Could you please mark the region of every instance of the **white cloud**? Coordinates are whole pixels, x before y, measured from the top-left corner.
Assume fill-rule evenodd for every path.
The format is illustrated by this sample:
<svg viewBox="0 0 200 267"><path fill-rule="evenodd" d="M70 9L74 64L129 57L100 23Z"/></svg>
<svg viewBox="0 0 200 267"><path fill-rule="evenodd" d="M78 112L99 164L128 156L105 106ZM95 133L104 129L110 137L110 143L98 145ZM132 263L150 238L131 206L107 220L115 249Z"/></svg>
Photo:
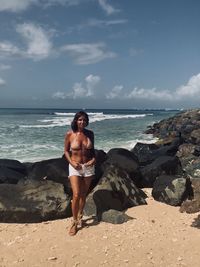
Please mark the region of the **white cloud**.
<svg viewBox="0 0 200 267"><path fill-rule="evenodd" d="M51 51L52 47L52 45L49 39L48 33L42 28L31 23L23 23L25 24L18 25L16 29L18 33L22 35L27 43L28 48L25 52L25 55L36 60L44 59L44 58L48 57Z"/></svg>
<svg viewBox="0 0 200 267"><path fill-rule="evenodd" d="M100 78L99 76L89 75L85 78L87 91L86 97L87 96L89 97L94 95L95 86L100 82Z"/></svg>
<svg viewBox="0 0 200 267"><path fill-rule="evenodd" d="M78 82L73 85L72 91L68 93L62 92L59 91L54 93L52 96L52 98L57 99L64 99L69 98L73 99L82 98L90 98L95 96L95 91L96 87L100 81L102 79L98 76L96 76L91 74L86 77L85 78L85 86L80 82L79 84Z"/></svg>
<svg viewBox="0 0 200 267"><path fill-rule="evenodd" d="M106 96L107 99L114 99L118 98L125 99L138 99L154 101L166 101L171 102L191 100L195 100L200 99L200 72L199 74L192 76L189 80L186 85L183 85L177 88L173 91L154 88L148 89L135 87L133 90L127 93L127 89L126 91L121 84L121 86L115 86Z"/></svg>
<svg viewBox="0 0 200 267"><path fill-rule="evenodd" d="M2 11L19 12L24 11L30 7L32 5L37 5L43 7L48 7L54 5L63 5L68 6L80 4L81 0L0 0L0 12Z"/></svg>
<svg viewBox="0 0 200 267"><path fill-rule="evenodd" d="M116 85L107 95L106 93L106 98L109 99L114 99L122 97L122 94L121 94L123 90L124 87L121 85Z"/></svg>
<svg viewBox="0 0 200 267"><path fill-rule="evenodd" d="M17 55L21 55L21 52L18 47L17 47L11 43L7 41L3 41L5 42L0 42L0 57L10 56Z"/></svg>
<svg viewBox="0 0 200 267"><path fill-rule="evenodd" d="M169 91L165 90L159 90L155 88L149 89L139 88L135 87L130 93L124 95L124 98L131 99L131 98L140 99L158 100L164 100L162 99L168 100L172 100L173 98L173 96Z"/></svg>
<svg viewBox="0 0 200 267"><path fill-rule="evenodd" d="M98 0L99 4L104 11L109 15L113 14L114 13L121 11L117 9L116 9L109 4L108 4L107 0Z"/></svg>
<svg viewBox="0 0 200 267"><path fill-rule="evenodd" d="M47 7L55 5L71 6L76 5L82 2L80 1L82 0L42 0L41 3L43 6Z"/></svg>
<svg viewBox="0 0 200 267"><path fill-rule="evenodd" d="M197 98L196 97L200 96L200 73L191 77L186 85L182 85L181 87L177 88L176 93L176 97L178 98L193 97Z"/></svg>
<svg viewBox="0 0 200 267"><path fill-rule="evenodd" d="M94 19L90 19L87 24L87 26L96 27L103 27L107 26L114 25L124 24L128 22L128 20L126 19L110 20L102 20Z"/></svg>
<svg viewBox="0 0 200 267"><path fill-rule="evenodd" d="M16 56L24 58L30 58L34 60L40 60L45 58L49 56L52 52L52 44L51 44L49 36L50 34L44 30L44 29L39 26L37 26L32 23L26 23L18 25L17 25L16 29L17 33L19 33L25 41L25 48L20 48L8 41L6 41L0 42L0 57L11 57Z"/></svg>
<svg viewBox="0 0 200 267"><path fill-rule="evenodd" d="M0 64L0 71L2 71L6 70L11 69L11 66L9 65L4 64Z"/></svg>
<svg viewBox="0 0 200 267"><path fill-rule="evenodd" d="M68 95L73 97L72 98L76 99L77 98L81 98L86 97L87 93L87 91L82 85L82 83L75 83L73 87L73 90L71 94Z"/></svg>
<svg viewBox="0 0 200 267"><path fill-rule="evenodd" d="M66 45L61 48L61 51L65 51L70 53L71 55L75 57L75 63L79 65L84 65L93 64L101 61L108 58L112 58L116 57L116 54L112 52L108 51L105 51L105 47L106 48L104 43L97 43L93 44L76 44Z"/></svg>
<svg viewBox="0 0 200 267"><path fill-rule="evenodd" d="M0 79L0 86L2 86L6 85L6 81L1 78Z"/></svg>
<svg viewBox="0 0 200 267"><path fill-rule="evenodd" d="M66 98L66 94L63 92L58 91L56 92L52 95L52 98L57 99L65 99Z"/></svg>
<svg viewBox="0 0 200 267"><path fill-rule="evenodd" d="M0 11L6 11L17 12L22 11L27 9L31 4L36 3L39 1L37 0L0 0Z"/></svg>

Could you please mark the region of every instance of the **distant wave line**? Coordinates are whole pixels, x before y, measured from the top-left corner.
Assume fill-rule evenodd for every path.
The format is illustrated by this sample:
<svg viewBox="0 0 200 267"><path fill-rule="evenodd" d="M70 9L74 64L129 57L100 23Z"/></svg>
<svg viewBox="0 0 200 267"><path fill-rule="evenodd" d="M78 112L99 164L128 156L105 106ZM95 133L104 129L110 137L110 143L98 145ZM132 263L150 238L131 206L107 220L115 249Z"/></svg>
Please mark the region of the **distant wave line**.
<svg viewBox="0 0 200 267"><path fill-rule="evenodd" d="M29 125L22 125L19 127L24 128L45 128L58 127L67 126L71 125L72 118L67 117L66 119L60 118L61 117L58 117L50 119L38 120L38 122L50 123L48 124ZM112 114L107 115L103 114L97 114L101 116L91 116L90 121L90 123L93 123L102 121L107 120L126 119L130 119L143 118L147 116L151 116L154 114L138 114L130 115L132 114L126 115L122 115Z"/></svg>

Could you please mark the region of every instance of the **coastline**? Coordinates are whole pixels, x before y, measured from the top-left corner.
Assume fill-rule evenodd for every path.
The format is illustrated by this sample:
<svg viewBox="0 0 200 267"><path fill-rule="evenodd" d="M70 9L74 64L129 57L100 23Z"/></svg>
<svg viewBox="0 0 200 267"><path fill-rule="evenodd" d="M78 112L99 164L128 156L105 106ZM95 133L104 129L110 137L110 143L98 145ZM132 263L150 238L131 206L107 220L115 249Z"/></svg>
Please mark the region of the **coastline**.
<svg viewBox="0 0 200 267"><path fill-rule="evenodd" d="M54 221L44 221L40 223L0 223L0 233L1 255L0 266L86 266L145 266L166 267L191 266L198 267L200 258L198 247L200 236L199 227L200 229L200 208L196 213L190 214L180 212L180 207L168 205L157 201L152 197L152 189L143 187L142 191L147 194L147 205L142 205L133 207L126 210L126 214L132 218L126 222L117 225L104 222L94 222L90 217L86 218L86 226L73 237L68 236L68 232L71 222L71 218L52 220ZM178 150L179 157L183 164L184 170L188 170L188 175L194 175L190 177L191 181L194 186L194 179L197 183L199 179L198 173L193 173L192 170L196 171L196 165L191 167L191 162L199 163L199 130L195 129L190 126L191 133L188 133L188 128L183 125L181 138L176 136L180 129L180 120L189 118L188 122L196 116L198 120L200 116L200 111L192 116L188 113L173 118L173 127L168 135L169 131L163 131L167 135L160 148L157 148L158 153L156 157L160 157L161 153L176 153L175 147ZM172 121L169 119L153 126L150 130L158 134L160 129L171 127ZM194 196L199 197L199 188L198 183L194 189ZM142 158L144 153L141 153L141 162L148 159ZM186 143L180 143L182 137ZM189 162L192 155L193 161ZM175 139L169 141L172 136ZM200 203L197 197L197 203ZM190 139L193 143L189 143Z"/></svg>
<svg viewBox="0 0 200 267"><path fill-rule="evenodd" d="M15 266L25 267L30 266L92 266L121 266L164 267L189 266L198 267L200 258L199 251L199 242L200 234L199 229L191 226L198 214L188 214L179 212L179 207L174 207L155 201L150 195L150 189L143 189L150 196L147 200L148 204L131 208L125 212L134 219L120 225L115 225L103 222L86 227L79 231L76 236L72 237L68 236L68 229L71 222L71 218L40 223L26 224L14 224L0 223L1 258L0 265L8 267Z"/></svg>

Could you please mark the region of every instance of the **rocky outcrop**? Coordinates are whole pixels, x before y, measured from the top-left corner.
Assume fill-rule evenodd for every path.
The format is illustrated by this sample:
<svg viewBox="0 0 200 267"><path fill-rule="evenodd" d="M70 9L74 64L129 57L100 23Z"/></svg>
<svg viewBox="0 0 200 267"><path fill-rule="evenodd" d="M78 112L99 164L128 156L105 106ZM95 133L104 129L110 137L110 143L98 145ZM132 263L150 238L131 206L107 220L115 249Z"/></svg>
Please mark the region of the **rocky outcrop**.
<svg viewBox="0 0 200 267"><path fill-rule="evenodd" d="M200 210L200 179L196 179L192 178L191 180L190 178L191 184L191 189L192 189L190 193L189 199L185 200L182 204L180 208L180 211L183 212L192 213L199 212Z"/></svg>
<svg viewBox="0 0 200 267"><path fill-rule="evenodd" d="M128 208L139 205L146 204L145 198L147 197L145 193L140 189L136 187L129 175L125 170L118 168L113 165L111 165L105 169L104 173L98 184L88 196L85 207L84 211L85 215L90 216L95 216L100 220L102 216L102 213L111 209L122 211Z"/></svg>
<svg viewBox="0 0 200 267"><path fill-rule="evenodd" d="M16 185L10 184L2 184L0 187L0 222L24 223L29 222L38 222L55 219L67 217L71 216L70 203L71 198L65 194L63 185L49 181L22 180Z"/></svg>
<svg viewBox="0 0 200 267"><path fill-rule="evenodd" d="M25 165L16 160L4 159L0 159L0 184L2 183L17 184L17 183L19 180L24 178L27 174L27 170Z"/></svg>
<svg viewBox="0 0 200 267"><path fill-rule="evenodd" d="M153 198L158 201L174 206L178 206L185 200L188 195L188 189L187 191L188 182L186 178L184 177L173 176L165 175L160 175L162 176L157 177L155 182L154 183L152 193Z"/></svg>
<svg viewBox="0 0 200 267"><path fill-rule="evenodd" d="M131 151L121 148L116 148L112 149L107 153L101 150L95 150L96 159L95 174L85 208L85 214L90 215L95 215L98 219L113 223L120 223L128 219L124 212L128 208L138 205L147 204L145 200L146 196L140 188L147 187L153 188L153 196L156 200L164 202L171 205L181 205L181 211L192 212L200 211L199 189L200 173L200 110L191 110L155 124L148 129L147 133L151 133L160 139L154 144L146 144L138 143ZM60 158L52 159L31 163L22 163L16 160L0 159L0 221L25 222L39 221L71 216L70 201L72 194L68 177L68 163L64 156Z"/></svg>
<svg viewBox="0 0 200 267"><path fill-rule="evenodd" d="M162 156L156 159L151 163L145 166L140 169L141 177L140 183L140 187L148 187L152 188L155 181L157 177L161 175L161 174L172 175L182 174L182 170L180 161L179 161L178 157Z"/></svg>

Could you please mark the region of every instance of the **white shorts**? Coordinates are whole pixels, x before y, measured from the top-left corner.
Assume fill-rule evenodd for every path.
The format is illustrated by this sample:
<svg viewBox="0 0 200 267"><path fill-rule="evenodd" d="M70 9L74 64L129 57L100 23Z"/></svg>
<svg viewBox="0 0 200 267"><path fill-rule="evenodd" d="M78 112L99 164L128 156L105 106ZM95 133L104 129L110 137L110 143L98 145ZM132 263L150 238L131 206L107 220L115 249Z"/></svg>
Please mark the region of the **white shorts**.
<svg viewBox="0 0 200 267"><path fill-rule="evenodd" d="M86 177L93 176L95 173L95 167L94 165L90 166L86 166L83 164L82 163L82 168L78 170L74 168L70 163L69 165L69 177L74 176Z"/></svg>

